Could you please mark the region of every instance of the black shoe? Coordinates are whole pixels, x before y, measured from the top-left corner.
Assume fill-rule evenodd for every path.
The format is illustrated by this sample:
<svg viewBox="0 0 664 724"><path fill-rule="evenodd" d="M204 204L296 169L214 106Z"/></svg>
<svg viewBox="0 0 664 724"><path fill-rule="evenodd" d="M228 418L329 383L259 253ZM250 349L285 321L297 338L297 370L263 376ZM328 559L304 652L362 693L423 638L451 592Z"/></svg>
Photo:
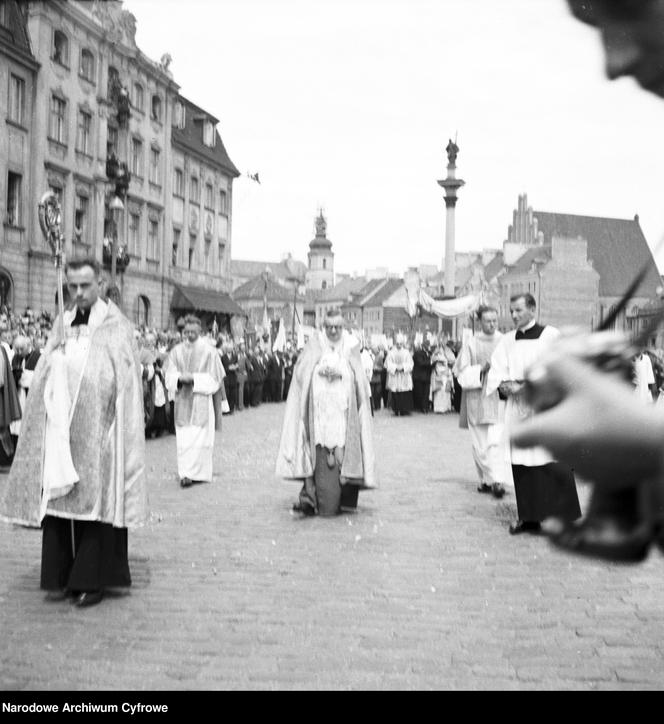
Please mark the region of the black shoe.
<svg viewBox="0 0 664 724"><path fill-rule="evenodd" d="M636 486L618 491L607 491L594 487L587 515L583 521L565 524L561 532L550 536L552 542L555 546L568 552L620 563L637 563L646 559L653 541L658 539L654 523L643 515L644 505L647 501L648 489L644 486Z"/></svg>
<svg viewBox="0 0 664 724"><path fill-rule="evenodd" d="M295 503L292 507L292 511L301 513L305 516L315 516L316 512L314 508L311 504L307 503Z"/></svg>
<svg viewBox="0 0 664 724"><path fill-rule="evenodd" d="M509 526L509 533L512 535L516 535L525 533L538 534L541 532L541 524L538 522L523 521L519 520L516 523Z"/></svg>
<svg viewBox="0 0 664 724"><path fill-rule="evenodd" d="M78 607L89 607L98 604L103 598L103 591L99 590L98 591L86 592L80 593L74 600L74 605Z"/></svg>
<svg viewBox="0 0 664 724"><path fill-rule="evenodd" d="M496 499L500 499L504 496L506 492L504 486L499 483L492 483L490 491Z"/></svg>
<svg viewBox="0 0 664 724"><path fill-rule="evenodd" d="M569 552L614 562L631 563L642 562L647 557L652 540L652 531L650 526L646 524L628 528L621 527L618 521L608 517L596 516L587 518L582 522L569 524L558 534L551 536L552 543L557 547Z"/></svg>
<svg viewBox="0 0 664 724"><path fill-rule="evenodd" d="M492 489L491 485L485 483L481 483L477 488L477 491L481 493L491 493Z"/></svg>
<svg viewBox="0 0 664 724"><path fill-rule="evenodd" d="M180 485L182 488L186 488L191 487L193 483L192 483L191 479L187 478L184 478L180 480Z"/></svg>

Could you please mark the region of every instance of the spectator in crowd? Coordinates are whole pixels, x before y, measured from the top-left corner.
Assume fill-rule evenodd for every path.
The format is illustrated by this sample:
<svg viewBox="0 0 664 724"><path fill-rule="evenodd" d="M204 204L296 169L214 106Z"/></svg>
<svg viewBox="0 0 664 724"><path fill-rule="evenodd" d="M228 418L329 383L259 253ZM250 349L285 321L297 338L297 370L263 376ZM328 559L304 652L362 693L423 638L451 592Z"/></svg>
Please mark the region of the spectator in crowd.
<svg viewBox="0 0 664 724"><path fill-rule="evenodd" d="M291 342L287 342L284 358L284 379L283 400L287 399L292 379L294 367L297 360L297 354Z"/></svg>
<svg viewBox="0 0 664 724"><path fill-rule="evenodd" d="M236 393L237 409L241 411L249 404L247 397L247 378L248 380L247 363L246 346L244 340L239 341L237 351L237 369L236 373L237 387Z"/></svg>
<svg viewBox="0 0 664 724"><path fill-rule="evenodd" d="M12 361L12 372L18 394L18 398L22 416L24 411L28 393L37 363L41 355L40 350L34 348L33 344L29 337L19 334L14 340L14 355ZM16 446L21 426L21 419L16 419L10 425L10 431L14 447Z"/></svg>
<svg viewBox="0 0 664 724"><path fill-rule="evenodd" d="M284 365L280 353L276 351L268 352L267 363L267 379L266 383L269 387L269 400L273 402L282 402L283 387Z"/></svg>
<svg viewBox="0 0 664 724"><path fill-rule="evenodd" d="M413 386L412 378L413 362L411 354L405 344L406 340L404 334L397 334L395 344L389 352L386 359L386 366L388 374L387 385L391 393L392 407L395 416L409 415L413 408L412 390Z"/></svg>
<svg viewBox="0 0 664 724"><path fill-rule="evenodd" d="M237 400L237 381L238 357L235 351L232 341L223 341L220 337L218 344L222 350L221 360L226 374L224 381L225 390L229 408L229 414L232 414L234 410L238 407Z"/></svg>
<svg viewBox="0 0 664 724"><path fill-rule="evenodd" d="M431 351L429 341L425 339L422 343L418 343L414 344L412 381L413 385L413 402L415 410L424 413L429 412L430 390L430 386L432 367Z"/></svg>
<svg viewBox="0 0 664 724"><path fill-rule="evenodd" d="M444 344L436 346L431 357L432 371L430 381L429 396L431 400L434 413L441 414L447 413L452 411L453 387L454 386L452 369L455 363L455 357L449 348Z"/></svg>
<svg viewBox="0 0 664 724"><path fill-rule="evenodd" d="M383 348L376 345L372 348L373 358L373 368L370 386L371 386L372 401L373 409L377 411L381 409L381 404L383 397L383 375L385 359L385 352Z"/></svg>

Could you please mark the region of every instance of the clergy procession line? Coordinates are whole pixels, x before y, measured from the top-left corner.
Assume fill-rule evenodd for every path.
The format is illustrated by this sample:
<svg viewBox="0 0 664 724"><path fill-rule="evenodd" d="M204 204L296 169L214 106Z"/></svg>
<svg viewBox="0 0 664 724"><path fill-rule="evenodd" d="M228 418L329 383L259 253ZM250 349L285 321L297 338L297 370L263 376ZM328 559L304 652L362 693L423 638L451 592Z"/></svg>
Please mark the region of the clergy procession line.
<svg viewBox="0 0 664 724"><path fill-rule="evenodd" d="M476 310L480 330L466 338L456 356L453 343L432 349L426 339L411 352L402 334L389 350L363 348L358 339L347 331L339 309L328 310L323 325L299 351L270 352L202 334L200 319L186 316L182 336L138 332L112 302L100 298L99 263L87 258L70 260L65 273L73 305L64 312L64 325L54 324L42 352L18 338L12 376L6 351L1 345L4 425L0 439L9 469L0 515L11 523L42 528L41 586L50 602L70 597L81 608L100 602L107 588L130 586L127 530L146 520L145 439L174 431L176 438L178 477L182 488L212 480L215 437L224 416L265 401L286 401L281 437L276 458L276 475L302 485L294 510L304 516L332 516L357 508L359 491L377 487L380 464L375 458L371 417L382 405L389 405L395 416L418 413L460 411L460 425L469 429L480 491L501 499L509 479L513 481L518 518L509 528L510 534L539 533L542 521L552 516L569 524L581 515L573 471L541 447L511 448L505 430L533 415L523 391L527 371L546 349L556 345L560 332L536 322L536 304L531 294L517 294L510 302L515 330L503 334L497 330L497 310L485 305Z"/></svg>

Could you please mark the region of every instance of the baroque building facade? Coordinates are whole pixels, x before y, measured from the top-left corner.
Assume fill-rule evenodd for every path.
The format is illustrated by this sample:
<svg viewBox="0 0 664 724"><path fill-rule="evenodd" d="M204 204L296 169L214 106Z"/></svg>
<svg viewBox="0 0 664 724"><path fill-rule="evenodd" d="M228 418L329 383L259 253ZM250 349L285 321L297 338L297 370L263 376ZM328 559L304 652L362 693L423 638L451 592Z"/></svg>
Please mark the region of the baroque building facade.
<svg viewBox="0 0 664 724"><path fill-rule="evenodd" d="M41 194L50 189L60 200L66 256L93 256L103 263L110 297L121 300L123 310L132 321L159 327L172 326L183 309L202 312L234 308L230 302L231 182L239 174L226 154L216 127L218 120L182 97L169 69L169 55L154 63L135 44L135 17L117 0L107 2L63 0L17 4L38 69L34 71L30 110L26 85L26 131L12 125L9 111L5 116L11 135L22 134L27 152L26 177L22 185L22 217L19 224L8 224L11 196L7 187L2 195L5 221L0 264L12 267L12 306L53 310L55 297L55 276L52 259L39 230L37 206ZM202 196L203 210L185 231L184 209L179 206L176 170L187 166L206 190ZM194 256L184 265L173 251L178 233L193 246ZM14 170L2 175L6 185L15 178L18 152L14 152ZM205 292L193 301L177 285ZM207 183L212 183L213 198L206 196Z"/></svg>

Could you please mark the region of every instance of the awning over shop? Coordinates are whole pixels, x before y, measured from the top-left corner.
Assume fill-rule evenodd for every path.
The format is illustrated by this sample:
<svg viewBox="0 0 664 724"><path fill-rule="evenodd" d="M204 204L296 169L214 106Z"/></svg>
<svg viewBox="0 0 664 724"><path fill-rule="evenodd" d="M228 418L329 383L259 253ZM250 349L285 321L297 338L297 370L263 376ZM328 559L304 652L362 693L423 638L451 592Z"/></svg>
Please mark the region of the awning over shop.
<svg viewBox="0 0 664 724"><path fill-rule="evenodd" d="M181 286L176 284L171 306L174 310L191 311L199 311L232 315L245 315L245 313L239 305L234 301L226 293L192 287Z"/></svg>

